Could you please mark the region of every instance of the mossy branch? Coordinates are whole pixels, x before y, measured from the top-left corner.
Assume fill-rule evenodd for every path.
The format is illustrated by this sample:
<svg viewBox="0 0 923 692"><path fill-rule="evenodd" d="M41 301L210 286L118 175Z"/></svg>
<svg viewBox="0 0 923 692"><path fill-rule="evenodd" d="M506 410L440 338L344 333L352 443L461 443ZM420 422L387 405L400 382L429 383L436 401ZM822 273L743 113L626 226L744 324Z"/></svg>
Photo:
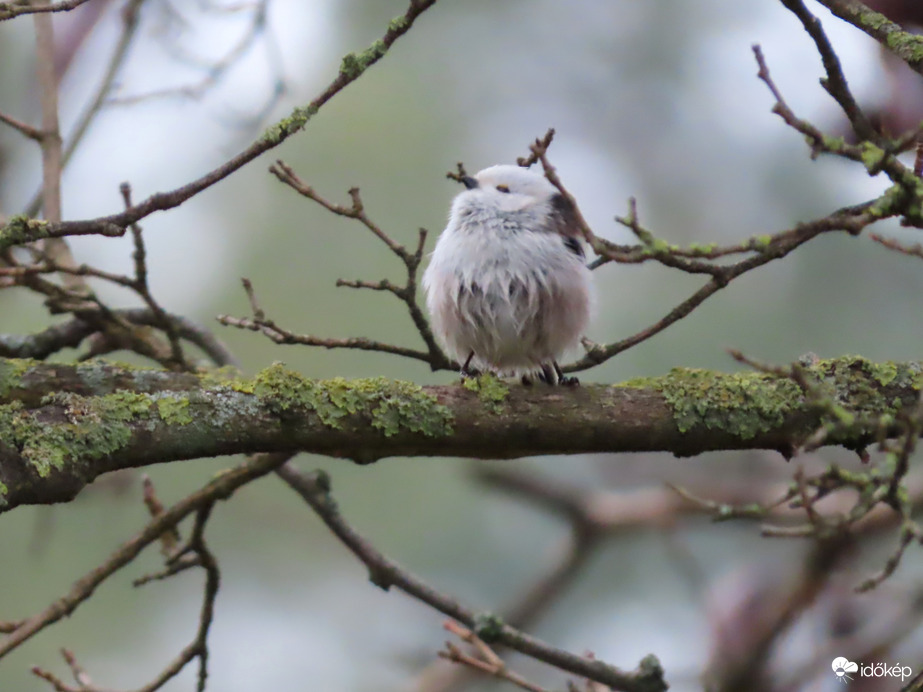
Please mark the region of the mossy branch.
<svg viewBox="0 0 923 692"><path fill-rule="evenodd" d="M894 53L916 72L923 74L923 37L903 30L899 25L891 21L884 15L871 9L858 0L817 0L835 15L863 31Z"/></svg>
<svg viewBox="0 0 923 692"><path fill-rule="evenodd" d="M769 373L726 374L701 370L676 369L664 376L611 385L592 385L565 391L541 387L529 388L488 379L469 387L450 385L425 387L381 378L361 380L311 380L276 364L250 379L225 373L195 374L139 369L102 362L67 365L0 359L0 510L69 500L97 476L111 470L227 454L303 451L369 463L388 456L452 456L494 458L597 452L667 451L682 457L712 450L772 448L788 456L820 428L830 427L824 442L859 449L873 442L899 410L916 405L923 378L920 364L875 364L855 356L817 362L806 369L837 408L852 413L853 426L831 425L824 408L807 402L796 383Z"/></svg>

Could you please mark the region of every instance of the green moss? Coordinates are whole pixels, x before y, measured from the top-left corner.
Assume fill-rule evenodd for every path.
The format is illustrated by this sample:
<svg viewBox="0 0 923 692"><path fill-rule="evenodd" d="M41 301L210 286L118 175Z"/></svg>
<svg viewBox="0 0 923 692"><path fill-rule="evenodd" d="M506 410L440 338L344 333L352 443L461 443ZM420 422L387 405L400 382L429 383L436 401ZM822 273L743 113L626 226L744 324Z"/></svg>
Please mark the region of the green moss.
<svg viewBox="0 0 923 692"><path fill-rule="evenodd" d="M661 392L673 410L674 419L680 432L687 432L697 426L723 430L744 440L782 425L786 416L804 409L806 405L802 391L792 380L765 373L722 374L710 371L676 368L663 378L640 378L623 383L622 387L653 388ZM888 385L919 392L923 381L920 364L877 364L857 356L846 356L836 359L820 360L805 370L806 379L813 385L811 406L822 410L829 426L853 426L862 418L880 419L893 415L908 403L884 390Z"/></svg>
<svg viewBox="0 0 923 692"><path fill-rule="evenodd" d="M333 428L340 428L340 419L348 415L360 414L369 418L372 426L390 437L403 429L431 436L443 436L451 433L451 412L416 384L379 378L352 380L337 378L329 380L312 380L286 368L279 362L260 372L252 381L234 381L229 385L235 390L256 395L281 414L295 410L313 410L324 424Z"/></svg>
<svg viewBox="0 0 923 692"><path fill-rule="evenodd" d="M652 251L656 253L663 254L669 253L671 249L671 245L666 241L662 239L656 238L652 238L649 244Z"/></svg>
<svg viewBox="0 0 923 692"><path fill-rule="evenodd" d="M316 114L318 109L314 104L306 106L294 108L290 115L271 126L263 133L261 140L274 145L279 143L288 137L304 128L308 121Z"/></svg>
<svg viewBox="0 0 923 692"><path fill-rule="evenodd" d="M741 439L748 439L781 425L786 415L802 406L800 390L794 382L759 373L723 374L694 369L675 368L665 377L657 379L655 386L673 409L675 421L680 432L687 432L695 426L702 425L710 429L721 429Z"/></svg>
<svg viewBox="0 0 923 692"><path fill-rule="evenodd" d="M840 152L845 149L846 145L845 139L842 137L838 137L824 136L822 143L824 149L829 152L834 153Z"/></svg>
<svg viewBox="0 0 923 692"><path fill-rule="evenodd" d="M486 612L475 615L473 631L480 639L486 643L496 642L502 633L505 624L502 618L494 613Z"/></svg>
<svg viewBox="0 0 923 692"><path fill-rule="evenodd" d="M892 362L888 362L880 364L869 362L867 366L870 376L883 386L886 386L896 379L898 373L898 367Z"/></svg>
<svg viewBox="0 0 923 692"><path fill-rule="evenodd" d="M492 413L498 413L503 410L502 404L507 398L509 394L509 388L507 384L495 376L489 373L485 373L475 378L466 378L463 382L463 387L468 390L477 393L479 398L486 410Z"/></svg>
<svg viewBox="0 0 923 692"><path fill-rule="evenodd" d="M365 50L358 54L354 53L350 53L344 56L341 62L340 73L348 79L353 80L357 78L372 64L387 53L387 45L380 39L374 42Z"/></svg>
<svg viewBox="0 0 923 692"><path fill-rule="evenodd" d="M150 416L151 402L149 396L121 391L106 396L98 397L87 397L71 394L59 394L45 397L44 402L63 405L65 420L52 423L39 420L19 402L0 407L0 438L20 451L24 459L30 462L41 477L46 477L53 468L61 469L71 459L93 460L116 452L131 439L131 428L127 423Z"/></svg>
<svg viewBox="0 0 923 692"><path fill-rule="evenodd" d="M190 403L188 398L169 396L163 396L156 399L157 410L162 420L169 425L187 425L193 422L193 418L189 411Z"/></svg>
<svg viewBox="0 0 923 692"><path fill-rule="evenodd" d="M864 141L859 144L862 162L870 173L877 173L886 155L884 150L868 141Z"/></svg>
<svg viewBox="0 0 923 692"><path fill-rule="evenodd" d="M763 234L755 237L752 240L753 247L759 250L765 250L769 248L771 244L772 240L772 236L767 234Z"/></svg>
<svg viewBox="0 0 923 692"><path fill-rule="evenodd" d="M713 252L717 249L717 244L713 243L709 244L691 243L688 247L689 251L698 255L707 255Z"/></svg>
<svg viewBox="0 0 923 692"><path fill-rule="evenodd" d="M19 245L47 237L47 222L43 220L33 219L23 214L19 214L8 219L6 226L0 228L0 249L5 249L12 246Z"/></svg>
<svg viewBox="0 0 923 692"><path fill-rule="evenodd" d="M647 654L639 663L638 670L644 677L662 679L664 675L664 670L657 656L653 654Z"/></svg>
<svg viewBox="0 0 923 692"><path fill-rule="evenodd" d="M388 28L388 32L400 32L404 31L407 27L409 22L405 15L401 15L392 19L389 23Z"/></svg>
<svg viewBox="0 0 923 692"><path fill-rule="evenodd" d="M902 201L906 193L902 187L898 185L893 185L886 190L879 198L877 198L869 209L869 213L880 218L892 216L898 213Z"/></svg>
<svg viewBox="0 0 923 692"><path fill-rule="evenodd" d="M877 12L870 10L862 11L859 15L859 21L861 24L877 31L882 29L892 24L892 22L885 16Z"/></svg>
<svg viewBox="0 0 923 692"><path fill-rule="evenodd" d="M12 392L18 389L22 389L22 376L31 368L38 364L38 362L30 359L0 359L0 398L6 397Z"/></svg>
<svg viewBox="0 0 923 692"><path fill-rule="evenodd" d="M903 31L894 31L889 33L886 39L887 46L907 60L914 63L923 61L923 37Z"/></svg>
<svg viewBox="0 0 923 692"><path fill-rule="evenodd" d="M881 390L884 383L880 379L890 377L891 382L899 376L895 366L893 376L888 365L878 365L858 356L845 356L836 359L820 362L810 369L832 396L831 409L835 416L848 425L848 419L842 414L848 412L861 415L879 415L890 411L892 402Z"/></svg>
<svg viewBox="0 0 923 692"><path fill-rule="evenodd" d="M152 400L149 395L126 391L118 391L108 395L91 399L90 410L96 413L101 418L123 422L129 421L150 415Z"/></svg>
<svg viewBox="0 0 923 692"><path fill-rule="evenodd" d="M342 58L339 72L349 79L356 79L361 73L363 68L362 68L358 57L356 53L351 52L347 54Z"/></svg>

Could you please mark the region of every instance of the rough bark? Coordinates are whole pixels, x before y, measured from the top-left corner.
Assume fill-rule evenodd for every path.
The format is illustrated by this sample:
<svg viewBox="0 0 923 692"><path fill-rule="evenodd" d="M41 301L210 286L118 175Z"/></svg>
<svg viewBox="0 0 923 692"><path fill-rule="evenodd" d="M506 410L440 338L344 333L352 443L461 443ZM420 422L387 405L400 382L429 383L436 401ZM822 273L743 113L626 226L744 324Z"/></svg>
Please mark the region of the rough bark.
<svg viewBox="0 0 923 692"><path fill-rule="evenodd" d="M893 427L896 413L917 403L923 374L919 363L876 364L857 357L816 362L804 372L812 384L809 397L792 380L762 373L727 374L700 370L676 369L664 376L610 385L553 388L505 383L492 378L428 387L381 378L361 380L311 380L276 364L249 379L227 372L192 375L97 362L72 365L0 359L0 510L69 500L98 475L117 469L236 453L305 451L367 463L389 456L455 456L503 459L530 455L659 451L688 456L711 450L774 449L789 457L807 437L826 426L826 443L859 449L873 441L880 428Z"/></svg>

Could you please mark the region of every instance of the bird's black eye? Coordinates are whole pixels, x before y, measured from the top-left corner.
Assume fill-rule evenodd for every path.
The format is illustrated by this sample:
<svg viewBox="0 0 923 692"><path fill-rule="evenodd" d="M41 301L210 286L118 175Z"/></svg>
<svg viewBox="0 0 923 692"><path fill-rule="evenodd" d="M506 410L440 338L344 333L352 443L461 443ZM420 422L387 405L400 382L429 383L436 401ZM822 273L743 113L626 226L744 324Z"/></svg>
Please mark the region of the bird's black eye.
<svg viewBox="0 0 923 692"><path fill-rule="evenodd" d="M503 193L510 193L510 188L506 185L501 184L496 186L497 190Z"/></svg>

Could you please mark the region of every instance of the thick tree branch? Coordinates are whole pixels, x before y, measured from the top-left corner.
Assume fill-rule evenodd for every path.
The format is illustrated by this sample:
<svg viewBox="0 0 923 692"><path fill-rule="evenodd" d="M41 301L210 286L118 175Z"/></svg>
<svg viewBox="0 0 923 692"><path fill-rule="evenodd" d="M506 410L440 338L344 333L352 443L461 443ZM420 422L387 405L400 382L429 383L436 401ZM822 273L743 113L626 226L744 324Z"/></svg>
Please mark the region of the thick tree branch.
<svg viewBox="0 0 923 692"><path fill-rule="evenodd" d="M849 412L856 424L848 427L829 420L831 409L812 404L797 384L774 373L733 374L677 369L662 377L566 390L509 385L491 378L444 386L423 387L384 379L313 381L276 364L251 379L123 368L96 361L75 366L0 360L0 508L66 501L102 472L163 462L238 453L305 451L369 463L388 456L453 456L495 458L595 452L667 451L682 456L727 449L775 449L788 456L821 428L829 431L823 442L861 450L884 434L898 435L897 413L915 407L923 381L919 364L876 364L852 357L814 363L803 371L827 391L835 410Z"/></svg>

